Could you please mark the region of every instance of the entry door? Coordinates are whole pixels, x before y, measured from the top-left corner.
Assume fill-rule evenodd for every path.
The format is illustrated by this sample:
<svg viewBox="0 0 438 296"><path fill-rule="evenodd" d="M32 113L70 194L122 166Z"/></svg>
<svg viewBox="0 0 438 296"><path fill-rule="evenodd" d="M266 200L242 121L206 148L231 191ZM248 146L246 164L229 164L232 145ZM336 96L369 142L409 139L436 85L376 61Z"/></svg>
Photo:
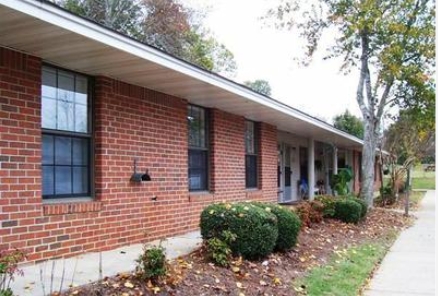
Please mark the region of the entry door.
<svg viewBox="0 0 438 296"><path fill-rule="evenodd" d="M284 145L284 202L288 202L292 200L292 189L291 182L292 178L291 159L291 147L288 145Z"/></svg>
<svg viewBox="0 0 438 296"><path fill-rule="evenodd" d="M283 203L292 201L292 180L291 157L291 147L286 144L278 145L278 188L278 202Z"/></svg>

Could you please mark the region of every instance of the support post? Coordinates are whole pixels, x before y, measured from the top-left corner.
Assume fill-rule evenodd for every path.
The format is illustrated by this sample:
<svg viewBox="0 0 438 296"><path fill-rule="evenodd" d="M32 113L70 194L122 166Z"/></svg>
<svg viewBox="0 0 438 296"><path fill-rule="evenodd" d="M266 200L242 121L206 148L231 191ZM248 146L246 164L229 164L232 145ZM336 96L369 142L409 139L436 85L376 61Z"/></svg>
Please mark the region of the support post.
<svg viewBox="0 0 438 296"><path fill-rule="evenodd" d="M309 137L308 144L308 180L309 196L309 200L313 200L314 198L315 178L315 148L314 139L310 138Z"/></svg>
<svg viewBox="0 0 438 296"><path fill-rule="evenodd" d="M333 174L338 174L338 150L336 146L334 144L333 146Z"/></svg>

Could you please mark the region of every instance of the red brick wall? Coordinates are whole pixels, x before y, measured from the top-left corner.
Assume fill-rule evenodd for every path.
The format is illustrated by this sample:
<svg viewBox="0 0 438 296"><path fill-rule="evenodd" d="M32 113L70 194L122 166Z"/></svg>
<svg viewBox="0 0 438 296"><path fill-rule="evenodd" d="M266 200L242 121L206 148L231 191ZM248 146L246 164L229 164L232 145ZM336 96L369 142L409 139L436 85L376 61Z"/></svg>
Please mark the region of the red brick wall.
<svg viewBox="0 0 438 296"><path fill-rule="evenodd" d="M94 186L94 201L51 204L43 203L41 196L41 108L40 101L41 59L0 48L0 163L1 167L0 176L0 249L25 248L29 254L29 262L63 256L69 256L89 251L103 250L186 232L198 228L200 210L211 202L226 200L259 199L276 201L276 128L265 124L260 125L261 146L260 159L263 169L260 174L260 190L250 191L245 190L244 153L244 118L218 110L211 110L210 193L188 193L187 153L187 101L103 77L95 77L94 116L95 143ZM136 184L129 181L137 157L139 172L148 168L152 181Z"/></svg>
<svg viewBox="0 0 438 296"><path fill-rule="evenodd" d="M42 245L44 238L50 236L50 231L45 229L41 223L41 177L40 169L41 163L40 100L41 84L41 63L40 59L25 55L0 47L0 195L0 247L8 249L13 247L25 248L31 245Z"/></svg>

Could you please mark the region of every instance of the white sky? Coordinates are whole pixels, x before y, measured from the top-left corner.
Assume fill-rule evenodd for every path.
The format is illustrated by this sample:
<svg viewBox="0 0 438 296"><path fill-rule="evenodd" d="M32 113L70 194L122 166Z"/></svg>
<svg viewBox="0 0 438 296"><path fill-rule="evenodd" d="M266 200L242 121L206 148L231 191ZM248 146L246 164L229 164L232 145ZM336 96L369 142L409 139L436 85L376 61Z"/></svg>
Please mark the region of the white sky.
<svg viewBox="0 0 438 296"><path fill-rule="evenodd" d="M274 28L268 28L260 19L277 1L267 0L187 0L183 1L199 9L208 11L204 23L212 32L217 40L222 43L234 54L238 68L235 80L240 83L247 80L263 79L269 81L272 88L272 97L300 110L330 122L335 115L342 113L348 108L354 115L361 116L355 97L358 73L354 72L348 76L339 73L340 61L333 60L327 61L322 61L322 53L306 68L298 65L292 58L299 56L302 47L298 44L300 41L296 33L289 31L281 31Z"/></svg>

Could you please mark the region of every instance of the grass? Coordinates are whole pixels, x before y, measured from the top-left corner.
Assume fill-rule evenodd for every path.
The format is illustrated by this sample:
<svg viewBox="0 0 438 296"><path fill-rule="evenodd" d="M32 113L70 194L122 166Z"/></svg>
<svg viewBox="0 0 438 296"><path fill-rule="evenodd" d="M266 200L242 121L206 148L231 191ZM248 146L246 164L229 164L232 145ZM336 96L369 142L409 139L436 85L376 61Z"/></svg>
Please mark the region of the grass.
<svg viewBox="0 0 438 296"><path fill-rule="evenodd" d="M301 292L306 295L315 295L313 296L325 295L354 296L359 295L361 290L364 286L377 264L381 261L396 238L396 232L383 239L338 251L334 254L326 265L313 268L308 275L294 283L294 288L297 292Z"/></svg>
<svg viewBox="0 0 438 296"><path fill-rule="evenodd" d="M413 178L412 181L412 189L435 189L435 178Z"/></svg>
<svg viewBox="0 0 438 296"><path fill-rule="evenodd" d="M418 166L414 168L412 176L413 177L412 182L412 189L435 189L435 172L433 171L425 172L422 166Z"/></svg>
<svg viewBox="0 0 438 296"><path fill-rule="evenodd" d="M434 171L425 172L421 165L415 167L412 173L412 189L426 189L424 190L430 189L434 190L436 188L435 173ZM389 183L389 176L384 176L383 182L384 184L385 185Z"/></svg>

